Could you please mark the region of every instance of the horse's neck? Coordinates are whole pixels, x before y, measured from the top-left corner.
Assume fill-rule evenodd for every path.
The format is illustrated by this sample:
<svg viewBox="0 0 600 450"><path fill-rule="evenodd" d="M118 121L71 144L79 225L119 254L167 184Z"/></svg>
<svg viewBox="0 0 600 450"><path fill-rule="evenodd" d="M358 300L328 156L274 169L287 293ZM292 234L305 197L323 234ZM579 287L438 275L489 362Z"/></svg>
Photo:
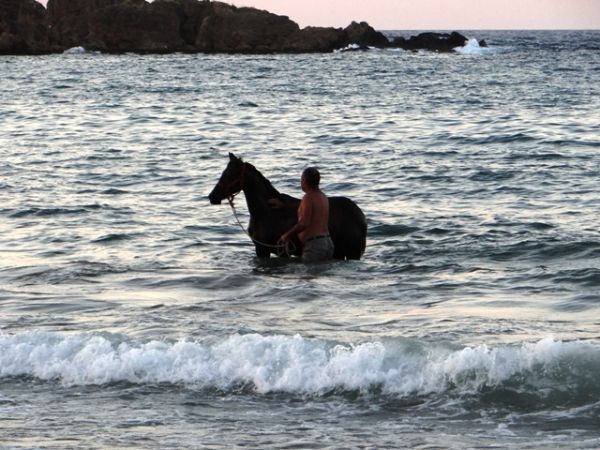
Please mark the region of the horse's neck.
<svg viewBox="0 0 600 450"><path fill-rule="evenodd" d="M248 169L245 177L243 190L250 215L254 217L259 217L269 210L268 199L278 197L279 193L264 177L260 175L256 169L252 168L253 169Z"/></svg>

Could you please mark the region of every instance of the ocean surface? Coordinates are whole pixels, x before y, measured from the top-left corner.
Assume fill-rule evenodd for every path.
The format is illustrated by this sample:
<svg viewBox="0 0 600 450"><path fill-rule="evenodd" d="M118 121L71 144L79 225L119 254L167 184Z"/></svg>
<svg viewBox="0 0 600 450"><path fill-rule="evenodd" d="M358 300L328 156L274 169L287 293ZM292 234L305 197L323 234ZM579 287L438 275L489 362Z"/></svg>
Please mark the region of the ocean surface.
<svg viewBox="0 0 600 450"><path fill-rule="evenodd" d="M474 39L456 54L378 50L311 55L102 55L75 49L63 55L0 58L0 449L62 448L281 448L600 448L600 32L466 32L490 45L481 49ZM367 248L362 260L311 265L275 258L261 262L228 205L211 206L207 197L227 164L229 151L256 166L280 191L300 197L299 175L308 164L320 167L324 192L354 198L369 219ZM242 223L248 219L243 193L235 199Z"/></svg>

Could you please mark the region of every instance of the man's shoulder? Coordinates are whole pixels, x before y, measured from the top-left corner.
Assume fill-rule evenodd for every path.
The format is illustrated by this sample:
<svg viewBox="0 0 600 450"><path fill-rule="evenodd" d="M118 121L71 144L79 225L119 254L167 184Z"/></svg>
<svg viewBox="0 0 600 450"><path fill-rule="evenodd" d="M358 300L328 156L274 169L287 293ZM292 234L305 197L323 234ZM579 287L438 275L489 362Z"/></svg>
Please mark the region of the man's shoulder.
<svg viewBox="0 0 600 450"><path fill-rule="evenodd" d="M327 200L328 198L324 192L320 190L316 190L318 191L315 191L315 197L314 197L316 201L320 201Z"/></svg>
<svg viewBox="0 0 600 450"><path fill-rule="evenodd" d="M303 201L312 203L320 201L322 201L320 200L326 196L319 190L314 190L316 191L310 191L306 192L303 198Z"/></svg>
<svg viewBox="0 0 600 450"><path fill-rule="evenodd" d="M323 191L319 189L317 189L313 190L307 191L305 195L308 195L313 197L314 198L321 198L326 196Z"/></svg>

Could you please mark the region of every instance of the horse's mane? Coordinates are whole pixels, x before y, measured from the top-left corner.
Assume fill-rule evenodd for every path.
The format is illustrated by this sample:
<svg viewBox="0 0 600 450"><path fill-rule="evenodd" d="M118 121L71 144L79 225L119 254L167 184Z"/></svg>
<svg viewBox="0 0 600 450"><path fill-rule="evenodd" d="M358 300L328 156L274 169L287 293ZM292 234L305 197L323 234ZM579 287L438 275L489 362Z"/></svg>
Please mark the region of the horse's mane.
<svg viewBox="0 0 600 450"><path fill-rule="evenodd" d="M245 164L256 174L261 182L265 185L266 185L267 189L271 190L277 195L281 194L279 192L265 176L253 165L251 163L245 162L240 158L240 161Z"/></svg>

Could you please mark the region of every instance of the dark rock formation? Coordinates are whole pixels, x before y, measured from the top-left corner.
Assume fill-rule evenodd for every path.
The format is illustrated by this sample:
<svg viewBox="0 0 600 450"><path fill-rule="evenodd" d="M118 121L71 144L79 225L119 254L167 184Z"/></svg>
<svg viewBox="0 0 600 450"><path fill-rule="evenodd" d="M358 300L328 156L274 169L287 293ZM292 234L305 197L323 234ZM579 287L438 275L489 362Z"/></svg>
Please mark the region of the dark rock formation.
<svg viewBox="0 0 600 450"><path fill-rule="evenodd" d="M346 40L347 44L356 44L362 47L374 47L383 48L389 45L388 39L381 33L375 30L365 22L352 22L344 31L346 35Z"/></svg>
<svg viewBox="0 0 600 450"><path fill-rule="evenodd" d="M329 52L355 44L361 49L390 46L388 39L365 22L353 22L345 29L335 28L309 27L302 29L287 17L252 8L239 8L222 2L203 0L156 0L150 3L145 0L48 0L47 11L34 0L0 0L0 54L61 52L72 47L78 47L112 53L134 52L139 53L201 52L208 53L290 53ZM396 38L391 45L409 50L424 49L450 52L454 47L463 46L467 38L457 33L447 34L425 33L409 39Z"/></svg>
<svg viewBox="0 0 600 450"><path fill-rule="evenodd" d="M144 0L48 0L49 21L54 39L63 48L78 46L106 52L122 52L155 53L183 51L187 52L226 53L261 53L293 51L289 46L290 39L300 31L299 26L288 18L252 8L239 8L219 2L188 0L159 0L149 3Z"/></svg>
<svg viewBox="0 0 600 450"><path fill-rule="evenodd" d="M299 31L298 25L285 16L281 16L252 8L237 8L221 3L211 3L212 8L209 15L202 20L195 41L196 50L203 52L250 53L268 53L294 50L288 44L290 37Z"/></svg>
<svg viewBox="0 0 600 450"><path fill-rule="evenodd" d="M342 30L329 27L306 27L290 36L288 39L287 51L294 53L312 53L316 52L323 53L330 52L348 45L346 37Z"/></svg>
<svg viewBox="0 0 600 450"><path fill-rule="evenodd" d="M422 33L416 36L413 36L408 39L401 37L397 37L392 41L391 46L413 51L422 49L427 50L441 52L451 52L454 48L464 46L468 39L464 36L456 32L452 32L451 34L443 33Z"/></svg>
<svg viewBox="0 0 600 450"><path fill-rule="evenodd" d="M158 53L178 51L184 50L186 44L181 32L185 1L172 2L161 0L151 3L141 0L48 0L48 19L51 29L51 38L62 49L81 46L87 49L121 53L121 52Z"/></svg>
<svg viewBox="0 0 600 450"><path fill-rule="evenodd" d="M388 45L387 38L364 22L360 23L354 22L344 30L331 28L309 27L301 30L298 25L287 17L252 8L239 8L225 3L193 0L157 0L150 4L144 0L48 0L48 16L53 41L63 49L78 46L106 52L150 52L154 53L182 51L189 52L222 53L329 52L353 43L382 47Z"/></svg>
<svg viewBox="0 0 600 450"><path fill-rule="evenodd" d="M43 6L34 0L0 0L0 54L38 54L50 52L50 48L48 34L48 30L45 24L45 10Z"/></svg>

